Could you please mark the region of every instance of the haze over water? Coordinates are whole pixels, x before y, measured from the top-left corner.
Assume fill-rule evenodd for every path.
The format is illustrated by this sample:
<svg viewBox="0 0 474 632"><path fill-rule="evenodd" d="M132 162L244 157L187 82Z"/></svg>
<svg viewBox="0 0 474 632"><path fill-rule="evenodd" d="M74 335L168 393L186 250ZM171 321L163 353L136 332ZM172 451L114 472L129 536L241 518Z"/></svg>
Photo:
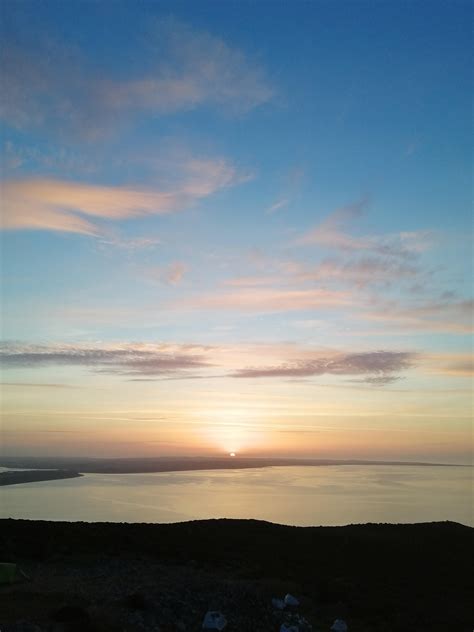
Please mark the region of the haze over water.
<svg viewBox="0 0 474 632"><path fill-rule="evenodd" d="M374 522L417 522L449 520L473 526L472 471L470 467L394 466L370 466L277 467L239 470L219 470L142 474L86 474L81 478L16 485L0 488L0 517L78 521L146 522L163 523L212 518L251 518L292 525L308 526Z"/></svg>

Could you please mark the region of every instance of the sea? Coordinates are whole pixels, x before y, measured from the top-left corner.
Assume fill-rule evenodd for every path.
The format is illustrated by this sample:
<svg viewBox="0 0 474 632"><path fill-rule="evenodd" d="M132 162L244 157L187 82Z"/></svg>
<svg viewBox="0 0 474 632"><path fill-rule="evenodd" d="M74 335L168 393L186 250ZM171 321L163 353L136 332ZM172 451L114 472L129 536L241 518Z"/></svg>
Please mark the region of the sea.
<svg viewBox="0 0 474 632"><path fill-rule="evenodd" d="M0 488L0 517L59 521L172 523L199 519L230 518L263 520L281 524L302 526L339 525L374 522L379 523L411 523L449 520L473 527L473 468L460 466L360 465L332 465L328 466L293 466L247 469L195 471L136 474L86 474L79 478L19 484Z"/></svg>

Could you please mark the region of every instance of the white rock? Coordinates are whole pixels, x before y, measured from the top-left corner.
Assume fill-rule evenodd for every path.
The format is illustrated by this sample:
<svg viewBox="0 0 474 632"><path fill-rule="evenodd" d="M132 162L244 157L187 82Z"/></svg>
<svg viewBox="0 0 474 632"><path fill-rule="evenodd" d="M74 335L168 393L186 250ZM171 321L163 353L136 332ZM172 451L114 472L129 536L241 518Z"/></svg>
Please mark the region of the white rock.
<svg viewBox="0 0 474 632"><path fill-rule="evenodd" d="M330 628L332 632L346 632L348 631L348 627L345 621L340 619L336 619L334 623L331 628Z"/></svg>
<svg viewBox="0 0 474 632"><path fill-rule="evenodd" d="M205 616L202 627L202 629L207 630L218 630L219 632L223 630L227 624L227 621L223 614L217 611L208 611Z"/></svg>
<svg viewBox="0 0 474 632"><path fill-rule="evenodd" d="M285 604L289 606L298 606L300 601L290 594L286 594L285 598L284 599Z"/></svg>

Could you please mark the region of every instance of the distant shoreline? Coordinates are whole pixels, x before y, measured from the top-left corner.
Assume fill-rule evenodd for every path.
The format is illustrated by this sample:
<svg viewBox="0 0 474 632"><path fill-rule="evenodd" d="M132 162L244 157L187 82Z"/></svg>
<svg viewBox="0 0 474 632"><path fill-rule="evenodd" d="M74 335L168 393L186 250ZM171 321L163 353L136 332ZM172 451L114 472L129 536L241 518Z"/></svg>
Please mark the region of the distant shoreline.
<svg viewBox="0 0 474 632"><path fill-rule="evenodd" d="M0 473L0 486L4 486L35 482L81 477L83 475L75 471L59 470L30 470L26 471L9 471Z"/></svg>
<svg viewBox="0 0 474 632"><path fill-rule="evenodd" d="M354 466L398 466L437 467L470 467L465 465L417 462L325 459L305 459L245 457L171 457L149 458L111 458L95 459L39 457L18 458L8 457L0 460L0 466L11 468L18 468L23 471L11 471L0 473L0 486L78 477L84 474L137 474L194 471L239 469L298 466L308 466L312 467L349 465Z"/></svg>

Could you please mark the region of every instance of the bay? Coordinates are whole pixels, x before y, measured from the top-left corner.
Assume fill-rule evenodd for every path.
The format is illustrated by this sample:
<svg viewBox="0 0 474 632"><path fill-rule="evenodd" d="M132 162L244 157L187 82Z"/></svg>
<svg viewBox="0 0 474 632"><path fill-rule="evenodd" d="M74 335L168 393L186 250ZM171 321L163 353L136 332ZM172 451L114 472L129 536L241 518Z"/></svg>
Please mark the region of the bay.
<svg viewBox="0 0 474 632"><path fill-rule="evenodd" d="M451 520L473 527L472 467L453 467L370 465L335 465L315 467L297 466L234 470L219 470L133 474L86 474L80 478L22 484L0 488L0 517L46 520L168 523L199 519L224 518L256 519L291 525L337 525L373 522L406 523Z"/></svg>

